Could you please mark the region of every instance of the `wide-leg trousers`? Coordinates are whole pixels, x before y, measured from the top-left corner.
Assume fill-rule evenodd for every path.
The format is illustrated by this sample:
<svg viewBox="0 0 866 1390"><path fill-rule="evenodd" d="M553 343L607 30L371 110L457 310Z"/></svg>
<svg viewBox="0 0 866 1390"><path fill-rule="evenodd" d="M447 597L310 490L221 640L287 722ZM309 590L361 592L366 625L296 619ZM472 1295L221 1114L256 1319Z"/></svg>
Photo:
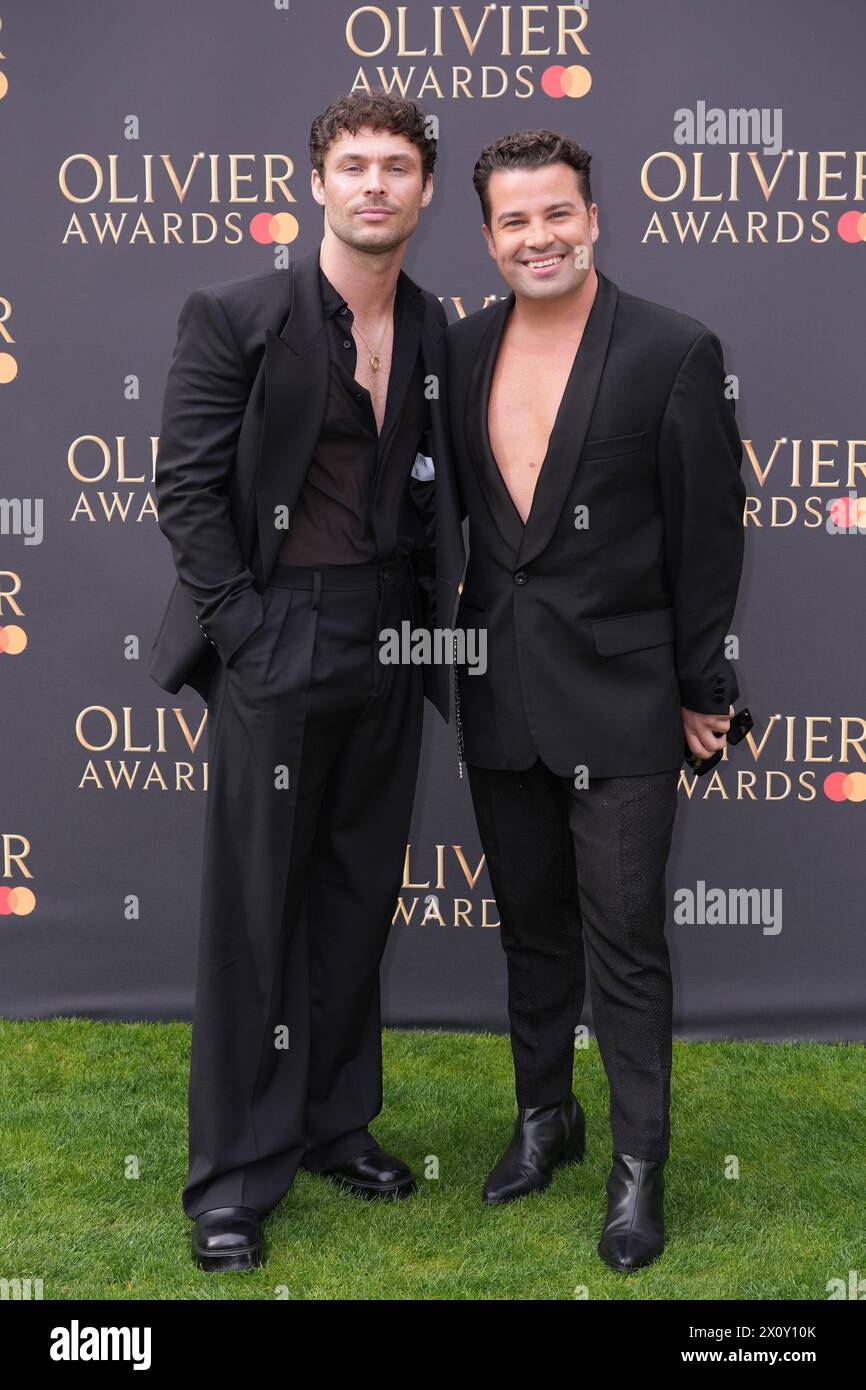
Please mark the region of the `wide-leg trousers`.
<svg viewBox="0 0 866 1390"><path fill-rule="evenodd" d="M584 938L589 965L593 1023L610 1090L610 1121L614 1151L659 1161L668 1158L670 1142L669 1108L672 1049L672 983L665 927L665 872L676 808L678 770L645 775L589 779L587 788L575 789L572 779L554 774L540 760L526 772L468 768L473 805L501 922L501 941L507 957L509 1017L518 1106L539 1106L565 1099L572 1089L575 1033L583 1008L585 988Z"/></svg>
<svg viewBox="0 0 866 1390"><path fill-rule="evenodd" d="M324 1171L372 1146L368 1125L382 1106L379 968L399 895L420 751L423 705L421 667L380 662L380 631L417 619L412 563L402 558L392 562L327 568L277 565L263 595L265 619L215 677L209 700L207 805L202 865L200 930L189 1086L189 1166L181 1201L188 1216L223 1205L248 1205L265 1215L286 1193L299 1166Z"/></svg>

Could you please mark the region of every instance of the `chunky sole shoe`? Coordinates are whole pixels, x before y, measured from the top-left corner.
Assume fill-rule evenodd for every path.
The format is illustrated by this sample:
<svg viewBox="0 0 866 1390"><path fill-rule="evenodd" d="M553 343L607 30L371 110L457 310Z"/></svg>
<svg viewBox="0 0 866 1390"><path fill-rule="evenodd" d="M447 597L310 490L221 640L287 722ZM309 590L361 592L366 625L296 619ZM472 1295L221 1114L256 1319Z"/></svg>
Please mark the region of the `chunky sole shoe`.
<svg viewBox="0 0 866 1390"><path fill-rule="evenodd" d="M261 1265L264 1261L264 1243L259 1224L259 1215L254 1209L245 1207L212 1208L196 1217L191 1240L193 1258L198 1268L210 1272L240 1271Z"/></svg>
<svg viewBox="0 0 866 1390"><path fill-rule="evenodd" d="M410 1168L401 1159L385 1152L378 1144L328 1171L324 1174L339 1187L363 1198L375 1200L398 1200L409 1196L417 1190L417 1182Z"/></svg>
<svg viewBox="0 0 866 1390"><path fill-rule="evenodd" d="M398 1200L409 1196L417 1190L417 1182L413 1176L390 1184L384 1184L349 1178L333 1172L326 1175L339 1187L361 1197L376 1200Z"/></svg>
<svg viewBox="0 0 866 1390"><path fill-rule="evenodd" d="M194 1247L194 1259L200 1269L213 1272L238 1271L260 1266L264 1263L264 1253L261 1245L231 1254L216 1256L201 1251Z"/></svg>

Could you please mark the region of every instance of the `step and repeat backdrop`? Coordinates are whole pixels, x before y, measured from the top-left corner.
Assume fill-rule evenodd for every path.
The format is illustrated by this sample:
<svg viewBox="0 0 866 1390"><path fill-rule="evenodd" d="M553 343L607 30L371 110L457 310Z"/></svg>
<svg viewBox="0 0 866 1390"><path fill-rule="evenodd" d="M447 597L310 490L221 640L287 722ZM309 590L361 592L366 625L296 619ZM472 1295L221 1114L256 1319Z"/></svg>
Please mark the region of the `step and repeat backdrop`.
<svg viewBox="0 0 866 1390"><path fill-rule="evenodd" d="M3 484L0 577L0 666L3 694L0 914L0 1012L10 1019L68 1014L117 1019L191 1018L207 770L207 707L189 687L172 697L150 680L146 661L175 578L168 543L158 529L153 482L161 404L180 305L191 289L274 267L317 247L323 218L309 191L310 121L342 91L383 86L415 98L439 123L434 198L407 250L406 272L441 299L451 321L507 292L484 245L471 171L482 146L507 132L544 126L570 133L593 153L592 190L600 211L596 262L619 287L689 313L720 335L744 446L746 559L729 648L755 729L708 778L684 773L667 883L679 1037L865 1038L866 665L863 632L866 454L863 336L866 313L866 146L861 88L866 12L859 0L594 1L590 4L351 4L341 0L67 0L0 0L0 182L3 190L0 325ZM428 705L416 807L383 976L384 1021L399 1026L506 1028L504 965L494 903L451 730Z"/></svg>

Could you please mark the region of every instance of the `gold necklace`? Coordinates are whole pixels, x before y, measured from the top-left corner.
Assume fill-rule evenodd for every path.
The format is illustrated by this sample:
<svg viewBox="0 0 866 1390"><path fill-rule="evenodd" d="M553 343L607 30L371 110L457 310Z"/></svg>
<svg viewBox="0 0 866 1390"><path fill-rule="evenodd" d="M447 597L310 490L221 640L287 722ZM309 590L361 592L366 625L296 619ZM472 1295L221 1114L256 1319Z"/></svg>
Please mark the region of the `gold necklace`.
<svg viewBox="0 0 866 1390"><path fill-rule="evenodd" d="M391 317L386 321L386 325L377 352L373 353L356 320L353 319L353 329L357 331L361 337L370 355L369 359L370 365L375 372L379 369L381 359L379 355L391 322ZM391 315L393 317L393 307L394 301L392 298Z"/></svg>

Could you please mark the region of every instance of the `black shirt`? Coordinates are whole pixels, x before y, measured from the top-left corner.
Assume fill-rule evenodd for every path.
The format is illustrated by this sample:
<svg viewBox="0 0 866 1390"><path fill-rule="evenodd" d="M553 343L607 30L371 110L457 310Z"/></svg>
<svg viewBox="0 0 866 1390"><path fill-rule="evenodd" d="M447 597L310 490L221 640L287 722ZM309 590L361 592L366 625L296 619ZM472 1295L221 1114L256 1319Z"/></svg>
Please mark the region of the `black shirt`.
<svg viewBox="0 0 866 1390"><path fill-rule="evenodd" d="M382 561L415 551L424 542L423 525L410 500L408 480L429 419L420 348L424 303L420 290L401 271L395 292L392 359L381 436L378 432L370 393L354 377L358 353L351 329L353 317L348 305L320 269L320 285L330 365L328 399L322 427L279 554L280 564L337 565Z"/></svg>

